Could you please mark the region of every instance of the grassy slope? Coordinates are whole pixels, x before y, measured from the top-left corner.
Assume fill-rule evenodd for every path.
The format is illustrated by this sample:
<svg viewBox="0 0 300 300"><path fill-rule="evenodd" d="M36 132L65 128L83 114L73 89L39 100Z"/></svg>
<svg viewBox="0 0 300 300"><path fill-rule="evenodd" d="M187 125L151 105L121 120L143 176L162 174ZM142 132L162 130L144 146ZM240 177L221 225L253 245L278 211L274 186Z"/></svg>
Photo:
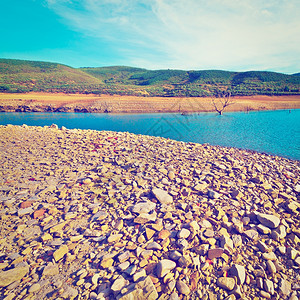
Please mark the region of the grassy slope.
<svg viewBox="0 0 300 300"><path fill-rule="evenodd" d="M138 68L116 66L112 67L90 68L84 68L76 69L60 64L44 62L0 59L0 91L7 92L16 92L39 91L54 92L77 93L98 93L132 95L161 96L209 96L216 93L220 89L230 89L233 95L283 95L300 94L300 73L289 75L273 72L256 71L242 72L234 72L215 70L192 71L174 70L149 70Z"/></svg>
<svg viewBox="0 0 300 300"><path fill-rule="evenodd" d="M63 91L69 87L80 87L92 85L98 85L102 83L100 80L80 70L72 68L68 66L55 63L17 60L0 59L0 87L4 91L8 88L9 90L18 92L27 91Z"/></svg>

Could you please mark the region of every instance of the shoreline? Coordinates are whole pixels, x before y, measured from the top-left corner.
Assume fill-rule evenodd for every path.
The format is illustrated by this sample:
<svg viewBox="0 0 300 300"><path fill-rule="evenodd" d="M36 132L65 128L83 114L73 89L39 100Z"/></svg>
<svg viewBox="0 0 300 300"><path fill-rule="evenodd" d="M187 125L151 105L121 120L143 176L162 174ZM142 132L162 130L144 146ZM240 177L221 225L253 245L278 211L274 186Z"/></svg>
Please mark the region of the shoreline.
<svg viewBox="0 0 300 300"><path fill-rule="evenodd" d="M206 112L214 112L211 98L203 98L197 97L193 98L159 97L114 96L104 95L91 95L42 93L14 94L10 94L0 93L0 112L66 112L99 113L123 114L132 113L182 113L184 114ZM235 111L242 111L247 112L265 110L300 109L300 95L295 96L254 96L232 97L234 103L226 108L224 112Z"/></svg>
<svg viewBox="0 0 300 300"><path fill-rule="evenodd" d="M113 134L124 133L122 134L138 135L151 138L163 139L173 141L177 143L190 144L195 144L201 146L208 146L218 148L223 148L229 151L231 149L235 151L239 151L243 152L244 151L258 155L268 156L276 160L277 158L281 159L285 159L300 164L300 159L294 158L288 156L277 154L271 153L264 151L255 150L247 148L238 147L221 145L220 144L202 143L186 141L176 140L177 139L168 138L157 136L145 134L137 134L130 132L126 131L108 130L86 129L74 128L67 128L64 126L60 128L55 124L49 125L29 125L25 124L19 125L5 124L7 125L0 125L0 129L9 127L24 128L31 128L36 129L34 128L43 129L55 129L61 131L74 132L74 133L82 131L90 131L98 133L104 132L108 132Z"/></svg>
<svg viewBox="0 0 300 300"><path fill-rule="evenodd" d="M42 127L6 125L0 127L0 224L1 228L0 235L0 294L11 299L22 297L40 299L143 299L215 299L220 295L225 299L257 299L263 298L297 299L300 295L299 283L300 249L300 219L300 167L299 162L284 158L251 151L205 144L185 143L163 138L121 132L69 129L58 129L56 125Z"/></svg>

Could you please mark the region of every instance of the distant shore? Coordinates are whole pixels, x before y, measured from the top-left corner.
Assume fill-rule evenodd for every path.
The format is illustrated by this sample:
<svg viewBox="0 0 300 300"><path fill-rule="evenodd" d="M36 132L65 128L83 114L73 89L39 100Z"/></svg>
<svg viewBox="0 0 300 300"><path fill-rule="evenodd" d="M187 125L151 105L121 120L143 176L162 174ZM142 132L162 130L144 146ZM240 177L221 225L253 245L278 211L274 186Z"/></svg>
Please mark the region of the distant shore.
<svg viewBox="0 0 300 300"><path fill-rule="evenodd" d="M183 113L202 112L210 112L214 111L211 98L193 97L146 97L128 96L106 95L65 94L57 93L26 93L22 94L0 93L0 112L75 112L98 113L162 113L179 112ZM258 96L251 96L233 97L233 104L225 109L228 111L245 111L291 109L300 109L300 95L288 96Z"/></svg>

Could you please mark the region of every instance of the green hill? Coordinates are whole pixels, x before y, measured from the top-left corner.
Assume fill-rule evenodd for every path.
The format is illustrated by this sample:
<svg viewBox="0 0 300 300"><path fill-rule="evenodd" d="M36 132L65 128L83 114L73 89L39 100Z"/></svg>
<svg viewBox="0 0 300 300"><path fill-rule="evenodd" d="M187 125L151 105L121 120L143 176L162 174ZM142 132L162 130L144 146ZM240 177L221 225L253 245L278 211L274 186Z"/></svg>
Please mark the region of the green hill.
<svg viewBox="0 0 300 300"><path fill-rule="evenodd" d="M73 90L80 90L86 86L98 85L102 83L100 80L80 70L64 65L55 63L32 61L5 59L0 59L0 90L10 92L20 92L37 91L70 92Z"/></svg>
<svg viewBox="0 0 300 300"><path fill-rule="evenodd" d="M210 96L216 94L219 90L226 89L230 90L233 95L291 95L300 94L300 73L290 75L273 72L260 71L234 72L219 70L192 70L188 71L180 70L150 70L123 66L119 66L92 68L74 68L64 65L55 63L6 59L0 59L0 91L5 92L21 92L38 91L49 92L110 94L129 95L158 96L181 96L185 97L202 96Z"/></svg>

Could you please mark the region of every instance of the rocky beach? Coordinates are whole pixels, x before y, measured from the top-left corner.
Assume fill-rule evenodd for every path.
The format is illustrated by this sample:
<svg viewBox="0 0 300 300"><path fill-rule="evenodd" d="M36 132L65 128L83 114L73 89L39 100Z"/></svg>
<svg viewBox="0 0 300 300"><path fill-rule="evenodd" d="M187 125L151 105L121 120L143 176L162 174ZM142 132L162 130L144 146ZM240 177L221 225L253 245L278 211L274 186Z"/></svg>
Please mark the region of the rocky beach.
<svg viewBox="0 0 300 300"><path fill-rule="evenodd" d="M53 125L49 127L0 126L0 300L28 299L158 299L162 300L191 299L284 299L297 300L300 296L300 162L288 159L240 149L180 142L168 139L120 132L66 129Z"/></svg>

